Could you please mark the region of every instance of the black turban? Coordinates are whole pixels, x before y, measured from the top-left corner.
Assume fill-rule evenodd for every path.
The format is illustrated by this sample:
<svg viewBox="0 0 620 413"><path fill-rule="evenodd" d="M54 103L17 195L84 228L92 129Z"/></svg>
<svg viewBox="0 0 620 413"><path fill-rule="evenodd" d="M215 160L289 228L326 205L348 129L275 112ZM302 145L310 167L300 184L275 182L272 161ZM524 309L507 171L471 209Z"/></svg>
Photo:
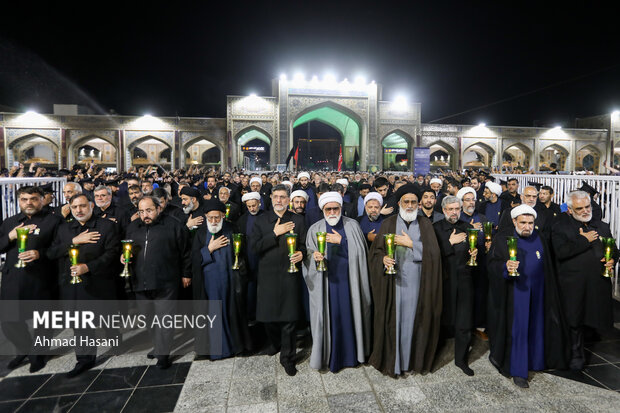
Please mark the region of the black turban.
<svg viewBox="0 0 620 413"><path fill-rule="evenodd" d="M416 196L419 201L420 197L420 193L417 186L413 184L409 183L404 185L403 185L396 191L395 195L395 199L399 202L402 197L407 194L412 194L416 195Z"/></svg>
<svg viewBox="0 0 620 413"><path fill-rule="evenodd" d="M181 195L186 195L190 197L194 197L198 199L200 199L200 193L197 189L190 187L186 187L188 186L181 188Z"/></svg>
<svg viewBox="0 0 620 413"><path fill-rule="evenodd" d="M223 213L225 213L226 209L225 205L220 201L213 197L212 198L203 202L203 209L205 213L207 213L211 211L219 211Z"/></svg>

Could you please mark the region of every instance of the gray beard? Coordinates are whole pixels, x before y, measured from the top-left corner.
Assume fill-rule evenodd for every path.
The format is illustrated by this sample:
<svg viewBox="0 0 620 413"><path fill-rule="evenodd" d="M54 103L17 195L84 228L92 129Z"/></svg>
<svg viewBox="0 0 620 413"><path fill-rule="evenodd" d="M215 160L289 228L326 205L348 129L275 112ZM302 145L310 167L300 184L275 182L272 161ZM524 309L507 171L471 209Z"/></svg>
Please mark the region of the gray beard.
<svg viewBox="0 0 620 413"><path fill-rule="evenodd" d="M221 221L217 224L213 225L208 222L207 223L208 231L213 234L220 232L223 226L223 221Z"/></svg>
<svg viewBox="0 0 620 413"><path fill-rule="evenodd" d="M249 214L254 216L258 214L259 210L255 211L257 212L252 212L248 210Z"/></svg>
<svg viewBox="0 0 620 413"><path fill-rule="evenodd" d="M399 216L406 222L411 222L417 220L417 214L418 212L417 207L412 213L408 213L405 209L400 209L399 212Z"/></svg>
<svg viewBox="0 0 620 413"><path fill-rule="evenodd" d="M380 214L375 214L373 215L368 215L369 221L374 222L378 220L380 216Z"/></svg>
<svg viewBox="0 0 620 413"><path fill-rule="evenodd" d="M333 227L334 226L338 224L341 218L341 214L337 216L327 217L325 217L325 219L329 225Z"/></svg>
<svg viewBox="0 0 620 413"><path fill-rule="evenodd" d="M586 218L582 218L581 216L575 214L574 216L573 214L574 219L580 222L582 222L586 223L591 221L592 219L592 213L590 213Z"/></svg>
<svg viewBox="0 0 620 413"><path fill-rule="evenodd" d="M183 211L185 214L189 214L194 210L194 206L193 201L190 201L189 205L185 207L183 207Z"/></svg>

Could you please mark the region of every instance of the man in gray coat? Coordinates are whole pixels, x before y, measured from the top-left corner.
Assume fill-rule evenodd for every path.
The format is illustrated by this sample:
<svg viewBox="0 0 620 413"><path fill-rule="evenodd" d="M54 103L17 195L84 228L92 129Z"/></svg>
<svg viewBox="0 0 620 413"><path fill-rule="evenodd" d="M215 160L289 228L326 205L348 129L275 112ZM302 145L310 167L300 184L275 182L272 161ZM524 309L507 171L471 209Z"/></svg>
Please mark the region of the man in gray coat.
<svg viewBox="0 0 620 413"><path fill-rule="evenodd" d="M333 372L365 362L370 353L372 312L370 287L367 264L367 245L362 231L357 221L342 215L343 198L338 192L326 192L319 199L319 207L322 211L324 218L312 225L308 231L306 240L307 256L304 268L304 277L309 291L310 303L310 318L313 342L310 366L315 369L328 368ZM326 244L325 255L318 252L317 232L326 232ZM325 259L327 271L317 271L317 264Z"/></svg>

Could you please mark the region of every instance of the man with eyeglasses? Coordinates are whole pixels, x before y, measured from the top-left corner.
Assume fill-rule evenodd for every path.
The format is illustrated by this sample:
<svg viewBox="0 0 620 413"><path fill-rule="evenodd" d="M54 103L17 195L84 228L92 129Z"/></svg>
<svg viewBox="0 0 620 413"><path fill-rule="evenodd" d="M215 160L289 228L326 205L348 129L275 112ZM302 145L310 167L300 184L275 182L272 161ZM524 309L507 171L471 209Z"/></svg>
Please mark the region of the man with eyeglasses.
<svg viewBox="0 0 620 413"><path fill-rule="evenodd" d="M602 330L613 327L612 283L602 275L604 268L614 268L620 254L615 244L611 260L606 261L600 237L612 237L609 224L593 218L590 194L578 190L570 193L567 200L568 214L560 214L553 225L552 234L552 244L559 266L558 271L560 288L571 336L571 353L570 368L574 370L582 370L585 362L584 347L584 326Z"/></svg>
<svg viewBox="0 0 620 413"><path fill-rule="evenodd" d="M461 369L466 375L473 376L474 372L468 365L468 354L472 336L474 304L474 287L472 275L472 267L465 265L471 256L476 257L478 249L470 250L467 241L467 230L474 227L469 223L460 220L462 203L461 199L455 196L449 195L442 200L442 208L445 219L433 224L442 257L443 285L443 301L442 322L444 330L443 339L454 334L455 341L455 365Z"/></svg>
<svg viewBox="0 0 620 413"><path fill-rule="evenodd" d="M532 207L537 213L535 220L535 228L548 242L550 239L553 216L551 211L538 202L538 190L533 185L525 187L521 196L521 200L522 204ZM514 226L512 222L511 212L514 207L509 209L505 209L500 218L498 232L503 233L512 233Z"/></svg>
<svg viewBox="0 0 620 413"><path fill-rule="evenodd" d="M313 343L310 359L310 367L317 369L329 368L331 372L337 372L343 368L352 367L365 362L370 352L371 342L371 297L367 266L367 249L364 236L357 221L342 215L343 197L337 192L327 192L319 197L319 206L323 212L324 218L311 226L307 234L306 245L308 252L304 275L310 298L310 318ZM325 254L318 252L316 232L326 232L326 247ZM327 271L317 271L317 264L325 260Z"/></svg>
<svg viewBox="0 0 620 413"><path fill-rule="evenodd" d="M174 300L178 298L181 281L183 288L187 288L191 283L191 248L189 230L181 223L169 215L163 214L159 199L151 196L144 196L138 203L138 213L140 218L129 225L126 235L127 239L133 240L133 253L131 261L132 274L130 278L139 308L141 314L149 314L152 305L156 314L160 316L172 314L175 308ZM171 365L169 355L175 329L156 327L148 330L154 343L154 350L147 357L159 359L155 367L166 369ZM124 264L124 259L121 255L121 263Z"/></svg>
<svg viewBox="0 0 620 413"><path fill-rule="evenodd" d="M275 355L280 350L280 362L289 376L296 375L295 359L296 345L295 335L296 323L304 317L301 295L302 277L300 263L306 254L306 229L303 217L288 210L290 197L288 186L279 183L272 189L271 200L272 209L256 218L254 229L249 238L249 242L254 252L259 255L256 320L264 323L270 345L265 354ZM286 233L296 233L296 252L289 256ZM291 263L296 265L299 271L291 273L287 272Z"/></svg>
<svg viewBox="0 0 620 413"><path fill-rule="evenodd" d="M371 247L369 254L369 269L374 310L373 349L368 363L384 374L394 377L408 371L429 372L436 352L440 326L441 304L441 257L431 222L427 218L418 216L419 192L414 184L405 184L398 189L394 196L398 203L398 213L385 219ZM391 258L386 252L384 239L386 234L395 234L394 241L396 246L395 259ZM396 275L385 274L386 268L395 264Z"/></svg>

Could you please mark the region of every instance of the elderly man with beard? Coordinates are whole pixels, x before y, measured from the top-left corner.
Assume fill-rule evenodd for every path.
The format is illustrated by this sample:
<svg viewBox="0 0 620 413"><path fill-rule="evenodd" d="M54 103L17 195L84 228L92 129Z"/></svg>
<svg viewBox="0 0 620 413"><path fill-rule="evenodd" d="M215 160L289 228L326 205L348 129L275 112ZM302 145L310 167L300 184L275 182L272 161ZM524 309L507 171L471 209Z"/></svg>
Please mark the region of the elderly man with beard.
<svg viewBox="0 0 620 413"><path fill-rule="evenodd" d="M218 191L218 195L217 200L218 198L223 205L229 204L230 208L227 219L230 222L235 222L240 215L240 208L238 204L234 202L231 196L231 190L225 186L221 186Z"/></svg>
<svg viewBox="0 0 620 413"><path fill-rule="evenodd" d="M75 220L60 227L52 245L47 251L47 257L51 260L57 260L59 273L60 299L66 301L65 311L73 311L81 309L68 303L82 300L114 300L118 298L116 293L117 289L115 282L120 271L117 259L120 249L120 238L118 226L110 220L95 215L93 202L88 199L85 194L75 194L69 202ZM75 347L77 363L72 371L67 373L67 377L74 377L95 366L96 348L80 346ZM71 266L69 251L71 245L79 245L79 264ZM94 332L89 329L74 329L74 335L94 337ZM82 282L75 284L71 284L71 277L80 277Z"/></svg>
<svg viewBox="0 0 620 413"><path fill-rule="evenodd" d="M323 211L324 219L312 225L307 233L306 244L308 255L304 269L304 276L310 297L310 317L313 343L309 366L316 369L328 368L333 372L365 362L370 352L371 340L371 297L367 265L367 250L363 234L357 222L353 219L342 216L342 196L336 192L328 192L319 197L319 206ZM324 255L318 251L316 232L326 232L326 250ZM325 259L327 271L317 271L317 264Z"/></svg>
<svg viewBox="0 0 620 413"><path fill-rule="evenodd" d="M420 373L430 371L434 358L439 336L442 301L441 290L441 258L436 238L430 221L424 217L418 218L417 212L419 195L414 184L405 184L395 195L398 200L399 213L384 220L380 230L373 243L369 255L369 265L374 312L374 334L373 347L369 363L384 374L394 377L408 371L414 371ZM396 251L394 260L387 255L385 248L384 235L395 234ZM397 275L385 275L385 268L395 263Z"/></svg>
<svg viewBox="0 0 620 413"><path fill-rule="evenodd" d="M593 219L590 195L582 191L572 191L567 198L568 214L561 214L555 221L552 231L553 248L559 264L559 283L571 336L571 353L570 368L574 370L580 370L584 367L583 332L584 326L599 329L607 329L613 327L612 290L612 282L601 275L605 267L613 269L620 253L615 245L611 260L605 262L603 246L599 237L612 237L609 224Z"/></svg>
<svg viewBox="0 0 620 413"><path fill-rule="evenodd" d="M152 314L152 306L159 319L166 315L172 315L176 307L175 301L179 296L180 284L186 289L191 283L191 241L187 227L172 217L162 214L161 204L157 198L150 196L145 196L138 203L140 219L131 223L127 229L126 238L133 240L133 253L130 265L132 269L131 282L140 314ZM169 356L175 329L156 327L149 330L155 349L146 357L158 359L156 367L164 370L171 366ZM121 254L121 263L124 264L124 259Z"/></svg>
<svg viewBox="0 0 620 413"><path fill-rule="evenodd" d="M512 234L498 234L493 241L492 249L489 255L489 268L492 275L489 320L490 344L490 362L506 377L512 376L515 384L523 389L529 387L527 380L529 370L539 371L548 368L565 369L568 358L568 329L561 306L555 268L549 245L533 226L537 212L528 205L522 204L511 211L514 229ZM517 261L510 261L507 243L507 236L517 236ZM508 275L518 269L519 276Z"/></svg>
<svg viewBox="0 0 620 413"><path fill-rule="evenodd" d="M258 254L254 252L252 245L248 241L254 229L257 218L266 212L260 209L260 194L256 192L250 192L242 196L242 201L245 205L247 211L237 220L237 225L240 233L244 234L244 238L245 244L243 250L244 251L247 265L247 276L248 280L247 293L247 299L248 319L251 322L255 321L256 317L257 276L258 270Z"/></svg>
<svg viewBox="0 0 620 413"><path fill-rule="evenodd" d="M279 184L273 188L271 198L273 209L257 218L254 229L249 238L249 243L254 251L259 255L257 301L257 321L263 322L271 347L268 352L273 355L280 349L280 362L287 374L292 376L296 374L295 359L296 346L295 334L296 322L303 319L303 310L300 290L302 281L301 269L295 273L288 273L289 265L300 263L305 255L306 228L302 217L288 211L289 201L289 192L287 186ZM292 232L297 235L296 252L289 256L286 234Z"/></svg>
<svg viewBox="0 0 620 413"><path fill-rule="evenodd" d="M384 218L384 217L380 212L383 205L383 198L378 192L369 192L364 198L364 202L365 214L358 219L362 232L369 248L379 231Z"/></svg>
<svg viewBox="0 0 620 413"><path fill-rule="evenodd" d="M551 211L538 202L538 190L532 186L525 187L521 196L521 202L535 209L537 213L535 220L535 227L540 234L548 240L550 239L553 221L553 216ZM511 210L506 209L502 214L497 232L512 232Z"/></svg>
<svg viewBox="0 0 620 413"><path fill-rule="evenodd" d="M96 217L105 218L119 225L123 230L128 225L126 211L115 203L113 199L112 189L106 186L101 185L95 188L94 193L95 206L93 212Z"/></svg>
<svg viewBox="0 0 620 413"><path fill-rule="evenodd" d="M68 201L74 194L82 193L82 187L78 183L74 182L67 182L64 186L62 192L63 192L63 196L66 201L66 203L62 205L55 208L54 213L68 221L73 219Z"/></svg>
<svg viewBox="0 0 620 413"><path fill-rule="evenodd" d="M221 313L222 321L221 342L216 344L214 335L205 330L197 333L197 350L199 354L201 349L216 349L221 348L221 354L208 353L211 359L218 359L230 357L252 348L247 324L246 295L247 288L246 267L244 257L240 256L240 270L233 270L233 252L231 244L232 235L234 231L231 223L225 220L225 205L214 197L204 202L204 210L206 214L207 225L198 231L193 241L192 257L193 289L193 297L197 300L209 300L206 309L200 313L214 314L218 308L214 300L221 301Z"/></svg>
<svg viewBox="0 0 620 413"><path fill-rule="evenodd" d="M421 200L420 204L421 208L418 209L418 215L423 216L427 218L433 223L444 219L444 215L442 213L435 210L435 206L437 201L435 193L433 189L427 187L420 191L421 195Z"/></svg>
<svg viewBox="0 0 620 413"><path fill-rule="evenodd" d="M20 209L19 213L3 221L0 227L0 253L6 254L6 260L2 268L2 281L0 285L0 300L53 300L57 281L53 263L47 257L46 252L54 239L62 220L59 215L48 213L42 211L42 203L43 193L39 187L23 186L17 190L17 197ZM24 319L16 321L3 321L1 326L4 334L15 346L19 354L9 362L8 369L16 369L28 356L30 363L30 372L35 372L45 367L45 357L34 349L32 336ZM26 251L19 252L16 228L29 227L30 231L26 243ZM19 259L23 260L27 266L20 268L15 268ZM40 336L48 333L42 330L35 333Z"/></svg>
<svg viewBox="0 0 620 413"><path fill-rule="evenodd" d="M445 219L433 224L441 252L444 284L443 285L443 307L442 320L445 336L450 335L453 330L455 341L455 365L461 369L466 375L473 376L474 372L468 365L468 352L472 335L474 303L474 291L471 267L465 265L471 256L477 256L477 249L469 250L467 239L467 230L474 227L470 224L460 220L462 201L456 196L448 195L442 201L442 206Z"/></svg>
<svg viewBox="0 0 620 413"><path fill-rule="evenodd" d="M193 232L200 227L204 225L204 213L201 200L200 193L197 189L188 186L181 189L181 199L183 211L187 217L185 224L189 230Z"/></svg>

